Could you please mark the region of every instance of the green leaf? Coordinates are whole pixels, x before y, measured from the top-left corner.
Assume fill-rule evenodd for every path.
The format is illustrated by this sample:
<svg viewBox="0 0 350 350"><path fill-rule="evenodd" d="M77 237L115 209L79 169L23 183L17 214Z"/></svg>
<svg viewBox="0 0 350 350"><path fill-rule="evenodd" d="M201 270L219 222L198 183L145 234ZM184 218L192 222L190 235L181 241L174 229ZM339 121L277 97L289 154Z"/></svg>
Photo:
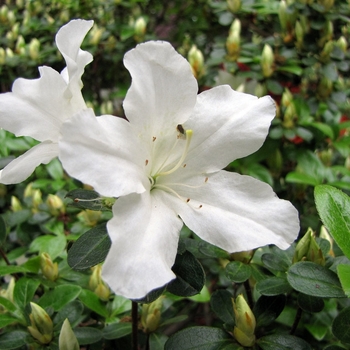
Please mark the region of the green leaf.
<svg viewBox="0 0 350 350"><path fill-rule="evenodd" d="M226 275L229 280L237 283L241 283L244 282L250 278L251 274L251 270L250 266L239 261L232 261L227 264L225 270Z"/></svg>
<svg viewBox="0 0 350 350"><path fill-rule="evenodd" d="M340 264L337 266L337 272L343 289L345 293L349 298L350 296L350 265Z"/></svg>
<svg viewBox="0 0 350 350"><path fill-rule="evenodd" d="M52 235L43 235L45 236L40 236L35 239L34 240L30 245L29 248L29 252L39 252L39 254L45 253L49 254L52 260L53 260L62 253L66 246L67 242L66 237L63 235L54 236Z"/></svg>
<svg viewBox="0 0 350 350"><path fill-rule="evenodd" d="M7 310L11 312L14 312L16 309L16 307L11 301L4 297L0 296L0 305L1 305Z"/></svg>
<svg viewBox="0 0 350 350"><path fill-rule="evenodd" d="M82 289L81 294L80 292L79 298L88 308L100 315L106 318L108 315L105 304L98 298L98 296L91 291L86 289Z"/></svg>
<svg viewBox="0 0 350 350"><path fill-rule="evenodd" d="M287 66L286 64L286 66L282 66L278 67L278 71L282 71L294 74L300 76L302 74L303 70L300 66L292 65Z"/></svg>
<svg viewBox="0 0 350 350"><path fill-rule="evenodd" d="M121 323L115 323L107 325L102 331L103 338L108 340L117 339L125 336L132 333L132 324L128 322L122 323L124 322L119 322Z"/></svg>
<svg viewBox="0 0 350 350"><path fill-rule="evenodd" d="M79 343L79 345L86 345L95 343L102 339L103 335L103 334L99 329L91 327L78 327L73 330L76 337Z"/></svg>
<svg viewBox="0 0 350 350"><path fill-rule="evenodd" d="M264 350L292 350L290 349L297 350L312 350L311 346L303 340L297 337L290 335L283 334L279 335L275 333L274 335L270 335L260 338L257 342L260 347Z"/></svg>
<svg viewBox="0 0 350 350"><path fill-rule="evenodd" d="M282 294L275 296L264 296L264 295L259 298L254 306L253 312L256 318L257 327L267 326L271 324L280 314L283 310L286 302L286 297Z"/></svg>
<svg viewBox="0 0 350 350"><path fill-rule="evenodd" d="M298 304L301 309L307 312L317 312L315 313L322 311L324 307L324 303L323 299L313 296L308 295L303 293L299 293L298 296Z"/></svg>
<svg viewBox="0 0 350 350"><path fill-rule="evenodd" d="M274 254L268 253L266 253L262 255L261 260L264 265L269 269L274 271L282 271L282 272L286 271L289 267L290 264L289 264L279 256Z"/></svg>
<svg viewBox="0 0 350 350"><path fill-rule="evenodd" d="M332 327L332 331L335 336L341 341L345 343L350 343L350 307L347 307L341 311L340 312L336 317L333 322Z"/></svg>
<svg viewBox="0 0 350 350"><path fill-rule="evenodd" d="M286 182L303 184L308 185L315 186L319 184L320 182L312 176L310 175L292 171L293 172L288 173L286 177Z"/></svg>
<svg viewBox="0 0 350 350"><path fill-rule="evenodd" d="M144 297L140 299L133 299L134 302L141 303L150 303L154 301L160 297L160 295L162 295L166 288L166 286L162 286L162 287L155 289L150 292Z"/></svg>
<svg viewBox="0 0 350 350"><path fill-rule="evenodd" d="M229 334L218 328L210 327L191 327L180 331L171 336L165 344L164 350L196 350L194 349L203 350L218 350L227 345L232 344L233 340Z"/></svg>
<svg viewBox="0 0 350 350"><path fill-rule="evenodd" d="M22 309L32 300L37 289L40 283L40 282L34 279L29 278L25 277L21 277L16 283L14 289L14 293L13 295L15 303Z"/></svg>
<svg viewBox="0 0 350 350"><path fill-rule="evenodd" d="M198 248L201 253L209 257L217 258L221 258L225 259L229 257L229 254L225 251L222 249L208 243L204 241L203 241L199 243L199 247Z"/></svg>
<svg viewBox="0 0 350 350"><path fill-rule="evenodd" d="M150 350L163 350L166 342L168 340L168 336L164 335L165 334L151 333L149 338L149 342Z"/></svg>
<svg viewBox="0 0 350 350"><path fill-rule="evenodd" d="M70 203L71 206L83 209L88 209L97 211L101 211L110 210L110 209L103 205L102 200L101 202L101 197L97 192L90 190L79 189L75 189L66 194L66 197L72 199L73 201L74 202Z"/></svg>
<svg viewBox="0 0 350 350"><path fill-rule="evenodd" d="M29 335L27 332L19 330L14 330L12 331L4 334L0 336L0 349L3 350L17 349L24 345L29 344Z"/></svg>
<svg viewBox="0 0 350 350"><path fill-rule="evenodd" d="M46 308L50 306L56 311L60 310L64 306L77 298L81 291L81 287L73 285L58 285L52 290L45 293L40 299L38 303L42 308Z"/></svg>
<svg viewBox="0 0 350 350"><path fill-rule="evenodd" d="M338 278L336 274L323 266L310 262L298 262L290 267L287 273L287 277L288 281L293 288L298 291L311 296L330 298L338 298L345 297Z"/></svg>
<svg viewBox="0 0 350 350"><path fill-rule="evenodd" d="M68 319L73 328L75 326L82 320L83 316L84 317L83 313L84 309L82 302L78 300L74 300L73 302L67 304L59 310L53 319L54 325L54 329L58 331L61 327L61 326L65 319Z"/></svg>
<svg viewBox="0 0 350 350"><path fill-rule="evenodd" d="M71 247L68 252L68 263L70 267L76 270L84 270L96 265L104 261L107 255L111 245L111 242L107 232L106 223L99 225L88 231L83 234Z"/></svg>
<svg viewBox="0 0 350 350"><path fill-rule="evenodd" d="M350 259L350 198L341 191L328 185L321 185L314 188L316 207L319 213L321 220L345 255Z"/></svg>
<svg viewBox="0 0 350 350"><path fill-rule="evenodd" d="M291 292L292 289L288 282L286 278L282 277L271 277L264 280L258 282L256 286L257 291L263 295L269 296L273 296L277 295Z"/></svg>
<svg viewBox="0 0 350 350"><path fill-rule="evenodd" d="M319 130L324 134L329 137L333 140L334 138L334 132L332 128L327 124L319 122L311 122L303 125L308 125L313 127Z"/></svg>
<svg viewBox="0 0 350 350"><path fill-rule="evenodd" d="M212 309L219 318L226 323L233 326L235 324L234 320L235 320L232 301L232 295L229 291L221 289L219 289L213 293L210 301L211 307Z"/></svg>
<svg viewBox="0 0 350 350"><path fill-rule="evenodd" d="M193 296L187 298L189 299L196 302L202 303L206 303L210 301L211 296L209 291L207 287L204 285L200 293Z"/></svg>
<svg viewBox="0 0 350 350"><path fill-rule="evenodd" d="M6 239L7 234L6 233L6 226L4 221L2 217L0 215L0 245L3 245Z"/></svg>
<svg viewBox="0 0 350 350"><path fill-rule="evenodd" d="M70 323L68 319L65 319L65 320L62 325L59 336L59 350L79 350L80 348L78 341L71 327Z"/></svg>
<svg viewBox="0 0 350 350"><path fill-rule="evenodd" d="M181 254L177 254L175 262L172 268L177 277L167 285L166 290L171 293L175 295L186 297L192 296L200 293L204 285L205 281L205 275L202 266L196 258L190 252L186 251L185 253Z"/></svg>
<svg viewBox="0 0 350 350"><path fill-rule="evenodd" d="M11 324L15 322L18 322L18 320L17 318L12 316L8 314L7 313L3 314L0 313L0 328L6 327L6 326Z"/></svg>

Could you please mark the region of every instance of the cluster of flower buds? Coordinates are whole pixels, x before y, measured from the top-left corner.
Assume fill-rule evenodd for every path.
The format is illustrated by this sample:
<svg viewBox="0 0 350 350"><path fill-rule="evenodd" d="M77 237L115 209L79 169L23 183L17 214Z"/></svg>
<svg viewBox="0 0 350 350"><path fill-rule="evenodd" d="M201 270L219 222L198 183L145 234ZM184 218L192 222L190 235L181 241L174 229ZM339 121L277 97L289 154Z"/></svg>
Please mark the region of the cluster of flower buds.
<svg viewBox="0 0 350 350"><path fill-rule="evenodd" d="M156 331L159 326L161 317L161 311L163 303L164 296L162 296L157 299L151 303L142 305L141 319L141 323L144 331L146 333L151 333L155 331Z"/></svg>
<svg viewBox="0 0 350 350"><path fill-rule="evenodd" d="M50 343L53 337L53 323L50 317L45 310L35 303L32 302L30 303L32 312L29 316L30 321L31 325L27 327L30 333L40 344L44 345Z"/></svg>
<svg viewBox="0 0 350 350"><path fill-rule="evenodd" d="M226 41L227 59L231 61L235 61L238 59L240 52L240 44L241 28L241 24L240 20L236 18L231 25L230 28L228 37Z"/></svg>
<svg viewBox="0 0 350 350"><path fill-rule="evenodd" d="M297 114L295 106L293 99L293 95L292 94L288 88L286 88L283 93L281 100L281 106L280 106L283 112L283 121L282 125L286 128L289 129L293 128L297 119Z"/></svg>
<svg viewBox="0 0 350 350"><path fill-rule="evenodd" d="M110 291L109 287L105 284L101 277L102 265L100 264L91 268L92 272L92 273L89 280L89 287L101 300L106 301L108 300L110 295Z"/></svg>
<svg viewBox="0 0 350 350"><path fill-rule="evenodd" d="M55 281L58 277L58 266L57 262L54 263L48 253L42 253L40 256L40 267L43 274L47 279L51 281Z"/></svg>

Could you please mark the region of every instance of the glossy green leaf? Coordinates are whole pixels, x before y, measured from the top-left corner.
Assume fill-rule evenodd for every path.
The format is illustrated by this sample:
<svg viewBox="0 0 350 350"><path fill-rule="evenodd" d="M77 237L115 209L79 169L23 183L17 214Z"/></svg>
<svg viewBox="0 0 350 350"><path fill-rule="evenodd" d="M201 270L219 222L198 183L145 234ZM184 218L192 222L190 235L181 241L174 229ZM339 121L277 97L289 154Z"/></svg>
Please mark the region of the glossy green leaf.
<svg viewBox="0 0 350 350"><path fill-rule="evenodd" d="M6 226L4 221L2 217L0 215L0 245L3 245L4 241L5 242L7 234L6 233Z"/></svg>
<svg viewBox="0 0 350 350"><path fill-rule="evenodd" d="M0 349L2 350L6 350L17 349L29 343L30 338L28 333L25 331L18 330L14 330L12 331L4 334L0 336Z"/></svg>
<svg viewBox="0 0 350 350"><path fill-rule="evenodd" d="M7 311L14 312L16 310L16 306L9 300L7 298L0 296L0 305L2 305Z"/></svg>
<svg viewBox="0 0 350 350"><path fill-rule="evenodd" d="M224 258L224 259L229 257L229 254L224 250L220 248L210 244L204 241L202 241L201 243L200 241L198 248L201 253L209 257L218 258Z"/></svg>
<svg viewBox="0 0 350 350"><path fill-rule="evenodd" d="M91 327L78 327L73 330L76 337L79 343L79 345L86 345L95 343L102 339L103 335L103 334L99 329Z"/></svg>
<svg viewBox="0 0 350 350"><path fill-rule="evenodd" d="M68 319L72 327L76 326L82 319L84 317L83 313L84 309L84 306L80 300L74 300L74 301L67 304L58 311L55 315L53 319L54 325L54 329L58 331L61 327L61 326L65 319Z"/></svg>
<svg viewBox="0 0 350 350"><path fill-rule="evenodd" d="M63 235L59 235L55 236L51 235L43 235L45 236L40 236L38 237L30 244L29 249L30 252L39 252L39 254L44 253L48 253L50 256L52 260L53 260L63 252L66 246L67 242L66 237Z"/></svg>
<svg viewBox="0 0 350 350"><path fill-rule="evenodd" d="M320 185L315 188L315 198L316 206L322 221L338 245L346 256L350 259L350 198L340 190L328 185Z"/></svg>
<svg viewBox="0 0 350 350"><path fill-rule="evenodd" d="M298 299L297 299L299 307L303 310L307 312L321 312L324 307L324 302L322 298L320 298L313 296L308 295L303 293L299 293L298 295Z"/></svg>
<svg viewBox="0 0 350 350"><path fill-rule="evenodd" d="M181 296L187 297L195 295L201 292L205 282L205 275L202 266L196 258L190 252L186 251L185 253L181 254L177 254L175 262L172 268L177 277L167 285L166 290L171 293L176 295Z"/></svg>
<svg viewBox="0 0 350 350"><path fill-rule="evenodd" d="M291 292L292 289L288 282L286 278L282 277L271 277L257 283L256 287L257 291L263 295L269 296L273 296L277 295Z"/></svg>
<svg viewBox="0 0 350 350"><path fill-rule="evenodd" d="M350 297L350 265L340 264L337 266L337 271L340 282L345 294L349 297Z"/></svg>
<svg viewBox="0 0 350 350"><path fill-rule="evenodd" d="M77 298L81 291L81 287L73 285L57 285L54 289L47 292L41 297L38 303L42 308L52 307L56 311L60 310L64 306Z"/></svg>
<svg viewBox="0 0 350 350"><path fill-rule="evenodd" d="M275 333L274 335L270 335L260 338L257 343L264 350L292 350L290 349L297 350L312 350L312 347L306 342L300 338L291 335L283 334L279 335Z"/></svg>
<svg viewBox="0 0 350 350"><path fill-rule="evenodd" d="M84 270L96 265L104 261L107 255L111 245L111 243L106 227L106 223L99 225L88 231L83 234L73 245L68 252L68 263L70 267L76 270Z"/></svg>
<svg viewBox="0 0 350 350"><path fill-rule="evenodd" d="M132 324L129 322L119 322L121 323L116 323L110 324L105 327L102 332L103 338L111 340L113 339L117 339L125 336L132 333Z"/></svg>
<svg viewBox="0 0 350 350"><path fill-rule="evenodd" d="M273 271L285 271L288 269L289 265L285 260L281 259L278 255L270 253L266 253L262 255L261 260L264 265L269 269Z"/></svg>
<svg viewBox="0 0 350 350"><path fill-rule="evenodd" d="M265 296L263 295L259 298L254 306L253 310L256 320L257 327L267 326L273 322L280 314L283 310L286 302L286 297L282 294L275 296Z"/></svg>
<svg viewBox="0 0 350 350"><path fill-rule="evenodd" d="M0 328L6 327L7 326L13 323L18 322L18 320L17 318L6 313L0 313Z"/></svg>
<svg viewBox="0 0 350 350"><path fill-rule="evenodd" d="M133 300L134 302L141 303L150 303L154 301L160 297L162 295L166 288L166 286L164 286L159 288L158 288L150 292L144 297L140 299L137 299Z"/></svg>
<svg viewBox="0 0 350 350"><path fill-rule="evenodd" d="M82 289L81 294L80 292L79 298L84 304L86 306L93 311L100 315L104 317L108 316L107 310L105 304L100 300L96 294L91 291L86 289Z"/></svg>
<svg viewBox="0 0 350 350"><path fill-rule="evenodd" d="M29 278L25 277L21 277L18 281L17 280L14 288L14 293L13 295L15 303L22 309L32 300L37 289L40 283L40 282L34 279Z"/></svg>
<svg viewBox="0 0 350 350"><path fill-rule="evenodd" d="M289 172L286 177L286 181L292 183L296 183L314 186L318 185L320 182L319 180L308 174L305 174L297 172Z"/></svg>
<svg viewBox="0 0 350 350"><path fill-rule="evenodd" d="M224 289L219 289L213 293L210 301L211 307L212 309L219 318L226 323L232 325L234 325L234 314L232 300L233 296L230 292Z"/></svg>
<svg viewBox="0 0 350 350"><path fill-rule="evenodd" d="M149 342L150 350L164 350L164 348L165 344L169 337L163 334L155 333L151 333L149 338Z"/></svg>
<svg viewBox="0 0 350 350"><path fill-rule="evenodd" d="M79 189L75 189L66 194L66 197L72 199L73 201L70 205L78 208L99 211L109 210L111 209L105 207L101 201L101 197L97 192L90 190Z"/></svg>
<svg viewBox="0 0 350 350"><path fill-rule="evenodd" d="M345 343L350 343L350 307L346 307L345 309L341 310L334 320L332 326L332 331L335 336L340 340Z"/></svg>
<svg viewBox="0 0 350 350"><path fill-rule="evenodd" d="M229 334L218 328L210 327L191 327L180 331L171 336L166 343L164 349L167 350L196 350L194 349L203 350L220 350L223 346L228 345L234 341Z"/></svg>
<svg viewBox="0 0 350 350"><path fill-rule="evenodd" d="M318 297L337 298L345 297L338 278L336 274L323 266L310 262L299 262L291 266L292 267L288 270L287 277L288 281L294 289L305 294Z"/></svg>
<svg viewBox="0 0 350 350"><path fill-rule="evenodd" d="M250 278L251 274L251 270L250 266L239 261L232 261L227 264L225 270L226 275L228 279L232 281L237 283L241 283L244 282Z"/></svg>

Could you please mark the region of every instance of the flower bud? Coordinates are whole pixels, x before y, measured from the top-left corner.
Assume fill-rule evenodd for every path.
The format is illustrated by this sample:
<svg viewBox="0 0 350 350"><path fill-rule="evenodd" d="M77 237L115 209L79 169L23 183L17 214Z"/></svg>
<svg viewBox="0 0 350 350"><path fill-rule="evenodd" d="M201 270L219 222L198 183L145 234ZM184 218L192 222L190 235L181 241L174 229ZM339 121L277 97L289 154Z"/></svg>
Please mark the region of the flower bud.
<svg viewBox="0 0 350 350"><path fill-rule="evenodd" d="M281 103L283 107L288 107L292 102L293 104L293 96L289 89L287 88L286 87L282 95L281 102Z"/></svg>
<svg viewBox="0 0 350 350"><path fill-rule="evenodd" d="M53 324L51 319L44 309L43 309L38 305L32 302L30 303L32 312L29 316L31 324L31 326L27 326L28 330L31 334L39 343L43 344L47 344L51 342L53 335Z"/></svg>
<svg viewBox="0 0 350 350"><path fill-rule="evenodd" d="M317 94L320 99L326 99L329 97L333 90L333 82L328 79L325 77L323 77L319 83L317 89Z"/></svg>
<svg viewBox="0 0 350 350"><path fill-rule="evenodd" d="M65 8L61 10L59 18L60 18L60 21L64 23L68 22L70 18L71 18L70 13L68 8Z"/></svg>
<svg viewBox="0 0 350 350"><path fill-rule="evenodd" d="M49 194L47 198L46 203L48 207L49 211L53 216L57 216L65 213L65 208L64 204L62 200L59 196L51 194Z"/></svg>
<svg viewBox="0 0 350 350"><path fill-rule="evenodd" d="M334 0L318 0L318 2L320 5L324 7L325 12L330 10L333 6L334 4Z"/></svg>
<svg viewBox="0 0 350 350"><path fill-rule="evenodd" d="M227 0L226 3L227 1L227 6L230 12L234 13L234 14L236 13L240 10L241 6L241 0Z"/></svg>
<svg viewBox="0 0 350 350"><path fill-rule="evenodd" d="M265 45L262 52L261 63L262 72L264 77L269 77L273 74L274 70L274 55L271 46L267 44L265 44Z"/></svg>
<svg viewBox="0 0 350 350"><path fill-rule="evenodd" d="M7 47L5 52L6 60L10 60L14 57L14 53L11 48Z"/></svg>
<svg viewBox="0 0 350 350"><path fill-rule="evenodd" d="M39 58L40 44L39 40L35 38L34 38L30 41L29 46L29 55L32 60L37 60Z"/></svg>
<svg viewBox="0 0 350 350"><path fill-rule="evenodd" d="M330 149L321 150L323 151L318 151L317 154L318 158L321 160L324 165L328 167L332 165L332 162L333 150L329 148Z"/></svg>
<svg viewBox="0 0 350 350"><path fill-rule="evenodd" d="M109 115L113 114L113 110L114 110L112 101L108 100L109 101L103 101L101 104L101 114L104 115Z"/></svg>
<svg viewBox="0 0 350 350"><path fill-rule="evenodd" d="M281 0L280 3L279 7L278 14L279 19L282 30L285 31L287 30L288 17L287 10L287 4L285 0Z"/></svg>
<svg viewBox="0 0 350 350"><path fill-rule="evenodd" d="M299 49L302 48L304 39L304 32L302 24L298 21L296 21L295 27L296 45Z"/></svg>
<svg viewBox="0 0 350 350"><path fill-rule="evenodd" d="M66 318L62 325L60 332L59 338L58 343L59 341L59 350L79 350L80 348L78 341L72 329L68 319Z"/></svg>
<svg viewBox="0 0 350 350"><path fill-rule="evenodd" d="M138 42L139 42L143 41L146 31L147 24L144 18L143 17L139 17L135 22L134 27L134 39Z"/></svg>
<svg viewBox="0 0 350 350"><path fill-rule="evenodd" d="M11 209L14 213L15 212L19 211L23 209L20 201L16 196L11 196Z"/></svg>
<svg viewBox="0 0 350 350"><path fill-rule="evenodd" d="M101 211L95 211L87 209L82 211L77 215L77 218L86 225L92 227L96 225L100 219L101 217Z"/></svg>
<svg viewBox="0 0 350 350"><path fill-rule="evenodd" d="M51 281L55 281L58 277L58 266L57 262L53 263L49 254L47 253L42 253L40 256L40 267L43 274L47 279Z"/></svg>
<svg viewBox="0 0 350 350"><path fill-rule="evenodd" d="M347 42L345 37L343 36L342 36L337 40L336 44L345 54L347 51Z"/></svg>
<svg viewBox="0 0 350 350"><path fill-rule="evenodd" d="M0 22L2 23L6 23L8 19L7 18L9 10L7 6L7 4L6 6L5 4L1 6L0 11Z"/></svg>
<svg viewBox="0 0 350 350"><path fill-rule="evenodd" d="M142 304L141 322L145 333L151 333L157 330L158 327L160 323L161 315L161 310L163 303L164 296L162 296L149 304Z"/></svg>
<svg viewBox="0 0 350 350"><path fill-rule="evenodd" d="M94 26L90 32L89 34L90 40L89 38L89 43L93 45L97 45L100 43L102 35L104 32L104 28L100 28L96 25L94 25Z"/></svg>
<svg viewBox="0 0 350 350"><path fill-rule="evenodd" d="M11 277L10 281L6 289L1 289L0 292L0 296L12 302L14 301L13 296L14 289L15 285L15 278L13 277Z"/></svg>
<svg viewBox="0 0 350 350"><path fill-rule="evenodd" d="M295 103L292 103L288 105L284 112L283 118L283 122L282 124L285 128L290 129L294 127L295 121L297 119L296 110L294 104Z"/></svg>
<svg viewBox="0 0 350 350"><path fill-rule="evenodd" d="M350 170L350 156L348 156L345 161L345 167L346 169Z"/></svg>
<svg viewBox="0 0 350 350"><path fill-rule="evenodd" d="M6 60L6 53L4 49L5 48L0 47L0 66L5 64Z"/></svg>
<svg viewBox="0 0 350 350"><path fill-rule="evenodd" d="M110 294L110 290L109 288L102 279L101 274L102 269L102 265L100 264L91 268L92 272L92 273L89 280L89 287L101 300L106 301L109 299Z"/></svg>
<svg viewBox="0 0 350 350"><path fill-rule="evenodd" d="M192 72L196 79L198 79L203 76L204 72L204 58L202 52L195 46L197 45L192 45L192 46L188 53L188 60L190 64L192 71Z"/></svg>
<svg viewBox="0 0 350 350"><path fill-rule="evenodd" d="M255 317L249 306L241 293L236 299L236 301L232 300L235 317L235 325L233 334L235 338L242 346L247 347L252 347L255 343L255 332L256 322Z"/></svg>
<svg viewBox="0 0 350 350"><path fill-rule="evenodd" d="M15 52L21 55L24 55L25 53L25 47L26 45L24 39L22 35L19 35L17 39L16 45L15 48Z"/></svg>
<svg viewBox="0 0 350 350"><path fill-rule="evenodd" d="M241 23L239 19L235 19L231 25L228 38L227 37L226 44L226 48L228 55L228 59L232 61L236 61L238 59L240 51L240 39L241 27Z"/></svg>
<svg viewBox="0 0 350 350"><path fill-rule="evenodd" d="M322 35L320 39L318 41L318 45L321 47L323 47L328 41L332 40L334 31L333 24L332 22L328 20L322 31Z"/></svg>
<svg viewBox="0 0 350 350"><path fill-rule="evenodd" d="M246 264L247 263L252 259L253 254L253 250L248 250L250 251L243 251L230 254L230 256L234 261L238 261Z"/></svg>

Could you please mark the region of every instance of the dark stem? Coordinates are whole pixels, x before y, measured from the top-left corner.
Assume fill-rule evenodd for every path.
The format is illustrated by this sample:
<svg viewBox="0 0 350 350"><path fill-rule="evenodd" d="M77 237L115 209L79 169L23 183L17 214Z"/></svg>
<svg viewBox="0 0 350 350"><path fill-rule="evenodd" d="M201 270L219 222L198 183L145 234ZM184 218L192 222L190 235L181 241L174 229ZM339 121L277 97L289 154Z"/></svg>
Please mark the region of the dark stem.
<svg viewBox="0 0 350 350"><path fill-rule="evenodd" d="M253 300L251 288L249 282L249 280L246 280L244 283L244 287L246 291L248 305L249 305L252 310L253 307Z"/></svg>
<svg viewBox="0 0 350 350"><path fill-rule="evenodd" d="M132 349L134 350L138 350L138 303L132 301Z"/></svg>
<svg viewBox="0 0 350 350"><path fill-rule="evenodd" d="M294 322L291 329L290 334L291 335L293 335L295 332L301 319L302 313L302 309L299 307L298 306L297 312L295 317Z"/></svg>
<svg viewBox="0 0 350 350"><path fill-rule="evenodd" d="M145 350L150 350L150 346L149 341L150 336L151 335L147 334L146 342L146 346Z"/></svg>

